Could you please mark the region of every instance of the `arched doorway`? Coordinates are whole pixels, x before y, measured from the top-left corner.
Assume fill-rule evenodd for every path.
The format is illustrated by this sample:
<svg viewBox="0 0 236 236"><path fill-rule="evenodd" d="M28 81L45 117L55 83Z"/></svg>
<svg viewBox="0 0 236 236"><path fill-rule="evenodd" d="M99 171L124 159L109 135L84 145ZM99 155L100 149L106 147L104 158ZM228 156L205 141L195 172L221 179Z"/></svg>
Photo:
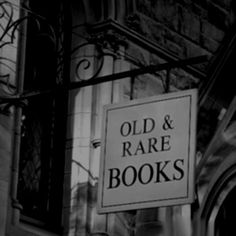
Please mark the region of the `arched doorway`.
<svg viewBox="0 0 236 236"><path fill-rule="evenodd" d="M236 207L236 153L234 148L229 155L224 156L224 161L220 164L212 178L200 207L198 217L196 231L194 235L201 236L232 236L236 235L235 220L234 213L235 215Z"/></svg>
<svg viewBox="0 0 236 236"><path fill-rule="evenodd" d="M235 199L236 195L236 178L234 177L233 179L229 181L221 191L217 195L217 199L213 200L214 204L211 211L209 215L210 216L206 218L206 225L207 225L205 234L203 235L210 236L232 236L236 235L236 230L234 225L235 223L235 218L234 216L236 208L236 203L234 199Z"/></svg>
<svg viewBox="0 0 236 236"><path fill-rule="evenodd" d="M226 197L222 205L221 205L215 220L215 236L232 236L236 235L235 224L236 200L235 202L236 196L236 187L234 187Z"/></svg>

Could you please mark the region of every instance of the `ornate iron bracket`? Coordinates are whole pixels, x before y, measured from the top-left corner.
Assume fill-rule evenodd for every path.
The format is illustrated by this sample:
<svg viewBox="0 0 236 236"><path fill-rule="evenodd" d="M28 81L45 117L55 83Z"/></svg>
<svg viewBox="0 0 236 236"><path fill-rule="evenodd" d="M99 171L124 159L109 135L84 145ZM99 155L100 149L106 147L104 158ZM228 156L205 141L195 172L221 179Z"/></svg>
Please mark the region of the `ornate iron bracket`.
<svg viewBox="0 0 236 236"><path fill-rule="evenodd" d="M169 70L175 68L183 68L187 66L195 64L202 63L208 60L208 56L197 56L199 57L195 57L183 60L175 61L156 65L152 65L141 68L126 71L109 75L104 76L96 77L96 79L81 80L80 81L72 82L67 85L59 85L53 89L35 92L33 92L22 94L17 97L4 99L5 98L0 98L0 105L7 102L12 102L20 100L28 99L35 96L39 96L43 94L54 93L52 92L61 91L67 91L80 88L110 81L113 81L128 77L132 77L147 73L153 73L159 71L165 70Z"/></svg>
<svg viewBox="0 0 236 236"><path fill-rule="evenodd" d="M22 34L21 30L21 26L30 21L34 26L37 37L46 37L51 42L54 47L54 50L58 50L58 60L60 60L60 53L58 49L59 40L56 38L56 34L54 28L48 23L46 19L38 15L33 12L28 8L23 5L21 9L17 6L10 2L6 1L2 1L0 4L0 50L4 49L15 44L18 35ZM16 61L18 59L12 60L9 55L3 53L3 56L0 57L0 113L5 114L9 114L9 108L12 106L25 106L27 102L17 92L17 86L14 78L12 76L17 77L16 72L17 68ZM20 17L16 19L16 16L19 12ZM60 74L60 70L58 69L58 70ZM16 10L18 13L16 14ZM21 12L24 14L20 14Z"/></svg>
<svg viewBox="0 0 236 236"><path fill-rule="evenodd" d="M78 82L71 82L66 89L70 90L83 87L97 84L110 81L113 81L128 77L132 77L147 73L151 74L157 72L157 71L168 70L175 68L182 68L186 67L190 65L202 63L208 60L208 56L204 55L200 56L182 60L176 61L155 65L146 66L141 68L126 71L109 75L98 77L94 80L91 79Z"/></svg>
<svg viewBox="0 0 236 236"><path fill-rule="evenodd" d="M74 47L70 54L70 58L73 66L73 62L75 65L74 67L75 77L77 81L90 80L97 78L104 64L104 60L105 56L111 56L117 59L121 56L119 49L120 45L127 47L127 41L125 37L123 37L119 34L112 30L109 30L95 34L91 34L87 36L89 37L84 37L82 41L84 42ZM92 68L92 64L90 60L96 60L96 67L93 72L90 76L86 76L84 79L82 75L86 70L88 71ZM79 55L80 50L85 50L89 47L94 47L94 51L92 55L88 53L81 56L80 53ZM82 38L81 36L78 37Z"/></svg>
<svg viewBox="0 0 236 236"><path fill-rule="evenodd" d="M111 29L95 34L90 34L87 36L80 36L80 45L75 46L67 55L66 59L71 61L71 66L73 70L75 81L68 83L63 83L59 80L62 76L63 67L65 62L65 58L62 52L63 49L62 42L57 39L55 31L52 26L39 16L35 16L29 12L26 16L14 21L13 16L14 10L10 2L5 1L0 4L0 20L7 19L7 23L0 37L0 49L8 44L12 44L15 38L15 34L21 24L26 20L33 19L38 32L49 38L55 47L58 59L57 70L57 83L54 88L38 91L32 91L19 94L16 93L16 87L10 84L9 74L0 75L0 85L4 84L7 88L6 92L0 88L0 112L6 113L10 106L26 105L24 101L29 99L32 97L62 91L66 91L83 87L120 79L127 77L134 78L139 75L147 73L154 74L158 71L167 70L167 75L164 86L165 92L169 92L170 80L170 70L173 68L183 68L195 64L202 63L208 60L208 56L202 56L155 65L145 66L131 58L125 57L124 60L130 61L140 68L104 76L99 76L99 74L104 65L104 58L108 55L118 59L121 56L120 51L120 46L127 47L127 39L122 35ZM96 60L96 67L89 76L83 77L80 72L88 71L93 66L91 60ZM94 49L92 55L86 54L82 54L80 52L91 46ZM47 34L45 35L45 32L40 32L41 24L46 24L47 28ZM0 58L0 64L3 64L3 58ZM4 40L5 37L9 37L9 41ZM58 46L58 40L61 43Z"/></svg>
<svg viewBox="0 0 236 236"><path fill-rule="evenodd" d="M52 26L42 17L36 14L35 14L25 7L24 6L25 15L15 20L14 12L15 12L13 4L7 1L0 2L0 49L2 49L8 45L13 45L17 37L16 35L19 31L22 24L27 21L31 20L34 24L37 29L39 35L44 37L48 37L56 47L56 39L55 32ZM0 71L0 84L8 85L9 92L11 95L16 91L12 91L16 89L14 85L10 84L10 73L3 74ZM16 72L11 66L11 64L15 64L15 61L7 57L0 57L0 65L4 67L9 71ZM40 27L46 25L48 33L42 32Z"/></svg>

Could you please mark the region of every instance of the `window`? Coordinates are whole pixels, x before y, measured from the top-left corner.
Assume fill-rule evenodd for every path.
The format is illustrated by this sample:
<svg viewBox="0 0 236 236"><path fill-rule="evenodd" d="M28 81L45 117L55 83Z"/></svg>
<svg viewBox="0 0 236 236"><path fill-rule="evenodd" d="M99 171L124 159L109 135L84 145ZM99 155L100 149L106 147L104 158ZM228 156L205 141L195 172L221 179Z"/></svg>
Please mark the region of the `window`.
<svg viewBox="0 0 236 236"><path fill-rule="evenodd" d="M26 55L24 86L24 92L30 95L27 100L27 105L23 108L22 113L21 141L20 148L19 173L17 192L17 197L22 208L20 221L30 223L57 232L61 230L62 209L63 195L64 161L64 152L66 124L67 94L63 92L54 89L58 83L58 59L57 49L52 39L56 36L52 30L57 28L56 24L60 3L53 1L45 4L44 1L30 1L28 11L29 17L27 22Z"/></svg>

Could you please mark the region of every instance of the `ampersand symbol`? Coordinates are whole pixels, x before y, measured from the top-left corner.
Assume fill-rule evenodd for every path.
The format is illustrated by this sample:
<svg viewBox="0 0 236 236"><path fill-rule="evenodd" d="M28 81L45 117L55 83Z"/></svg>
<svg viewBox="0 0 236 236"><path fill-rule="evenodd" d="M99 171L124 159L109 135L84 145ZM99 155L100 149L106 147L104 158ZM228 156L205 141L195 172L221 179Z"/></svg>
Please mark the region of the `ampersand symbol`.
<svg viewBox="0 0 236 236"><path fill-rule="evenodd" d="M172 126L173 120L170 119L170 115L166 115L164 118L164 123L162 127L164 130L172 129L175 127Z"/></svg>

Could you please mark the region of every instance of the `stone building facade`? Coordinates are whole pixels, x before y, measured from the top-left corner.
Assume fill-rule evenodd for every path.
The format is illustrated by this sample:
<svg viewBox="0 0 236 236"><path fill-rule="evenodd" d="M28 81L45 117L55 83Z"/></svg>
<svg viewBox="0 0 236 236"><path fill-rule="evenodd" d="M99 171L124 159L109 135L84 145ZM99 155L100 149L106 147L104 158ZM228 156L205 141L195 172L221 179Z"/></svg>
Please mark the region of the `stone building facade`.
<svg viewBox="0 0 236 236"><path fill-rule="evenodd" d="M225 235L233 230L235 186L235 91L233 85L233 75L229 73L234 69L235 49L235 17L236 5L232 0L216 1L130 0L93 1L89 0L53 1L28 1L8 0L0 2L0 63L0 235L16 236L21 235L37 236L42 235L125 235L129 236L154 235L176 236L183 235L202 236ZM195 200L192 204L144 209L105 214L97 214L97 189L99 174L103 105L124 102L189 89L198 89L198 111L195 184ZM157 65L161 67L155 71L141 72L135 74L135 70Z"/></svg>

